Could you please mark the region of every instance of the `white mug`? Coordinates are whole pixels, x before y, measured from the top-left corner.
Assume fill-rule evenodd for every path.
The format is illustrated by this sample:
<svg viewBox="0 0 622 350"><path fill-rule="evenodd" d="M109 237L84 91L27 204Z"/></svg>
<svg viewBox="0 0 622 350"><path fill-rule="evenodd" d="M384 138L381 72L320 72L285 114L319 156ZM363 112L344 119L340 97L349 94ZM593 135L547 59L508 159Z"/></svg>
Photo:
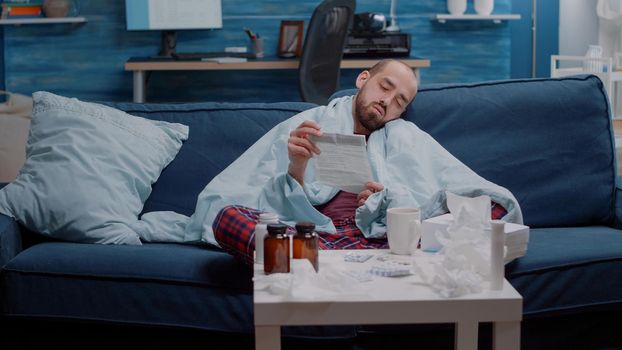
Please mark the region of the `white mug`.
<svg viewBox="0 0 622 350"><path fill-rule="evenodd" d="M416 247L421 236L421 229L420 212L418 208L391 208L387 210L387 235L390 251L395 254L404 255L410 255Z"/></svg>

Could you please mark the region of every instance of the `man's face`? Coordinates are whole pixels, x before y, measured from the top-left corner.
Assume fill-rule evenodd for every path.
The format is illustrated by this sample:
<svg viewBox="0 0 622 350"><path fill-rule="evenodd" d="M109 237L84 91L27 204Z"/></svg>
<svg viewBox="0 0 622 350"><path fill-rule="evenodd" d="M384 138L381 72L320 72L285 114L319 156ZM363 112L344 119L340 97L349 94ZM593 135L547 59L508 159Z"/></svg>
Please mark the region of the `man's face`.
<svg viewBox="0 0 622 350"><path fill-rule="evenodd" d="M359 90L356 96L354 108L354 115L360 125L365 128L368 133L383 127L388 122L398 118L415 96L417 91L416 79L408 67L398 62L391 62L381 69L383 70L376 72L372 77L367 70L363 72L357 77L356 85Z"/></svg>

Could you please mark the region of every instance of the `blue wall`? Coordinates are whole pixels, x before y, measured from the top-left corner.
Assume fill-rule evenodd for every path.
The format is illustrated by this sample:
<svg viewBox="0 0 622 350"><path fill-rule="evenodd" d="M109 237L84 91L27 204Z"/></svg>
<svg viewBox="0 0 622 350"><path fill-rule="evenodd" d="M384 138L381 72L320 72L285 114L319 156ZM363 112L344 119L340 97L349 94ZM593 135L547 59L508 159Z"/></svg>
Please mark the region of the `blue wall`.
<svg viewBox="0 0 622 350"><path fill-rule="evenodd" d="M156 55L159 45L159 32L126 32L123 1L80 0L80 14L89 20L86 24L25 25L4 27L4 80L7 90L28 94L38 90L45 90L68 96L91 100L127 101L132 99L132 73L124 71L123 66L128 57ZM497 25L489 21L437 23L430 18L436 13L446 13L446 0L428 0L397 1L398 22L402 30L412 34L412 54L430 59L433 67L422 70L423 83L467 82L511 78L511 30L507 21ZM231 101L266 101L299 100L296 71L230 72L156 72L149 77L148 101L189 101L208 100ZM180 32L178 38L178 51L222 51L225 46L246 46L248 39L241 28L249 26L265 38L267 56L275 56L280 21L287 19L307 20L320 1L308 1L267 0L261 1L235 0L222 0L224 29L220 30ZM388 13L390 1L358 0L356 12L379 12ZM495 13L511 13L511 0L495 0ZM342 77L342 88L352 87L357 71L345 71ZM473 4L470 0L468 12L473 12Z"/></svg>
<svg viewBox="0 0 622 350"><path fill-rule="evenodd" d="M532 0L512 0L512 12L521 15L521 19L510 22L511 40L511 77L516 78L526 78L532 76Z"/></svg>
<svg viewBox="0 0 622 350"><path fill-rule="evenodd" d="M550 56L559 53L559 0L540 0L537 4L537 16L536 61L536 77L546 77L550 76Z"/></svg>
<svg viewBox="0 0 622 350"><path fill-rule="evenodd" d="M511 78L525 78L533 76L532 67L533 52L532 43L532 18L533 0L512 0L512 11L521 15L521 20L517 21L512 21L510 25L511 35ZM550 76L550 56L559 53L559 0L541 0L537 1L536 16L537 20L536 31L536 62L535 77L546 77Z"/></svg>

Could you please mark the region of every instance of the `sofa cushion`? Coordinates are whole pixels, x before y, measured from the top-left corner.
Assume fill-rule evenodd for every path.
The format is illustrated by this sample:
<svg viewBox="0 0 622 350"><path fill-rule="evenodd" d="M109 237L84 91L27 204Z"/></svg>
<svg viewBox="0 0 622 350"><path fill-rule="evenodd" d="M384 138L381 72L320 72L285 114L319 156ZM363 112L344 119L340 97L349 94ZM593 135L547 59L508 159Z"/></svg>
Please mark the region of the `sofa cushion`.
<svg viewBox="0 0 622 350"><path fill-rule="evenodd" d="M510 189L522 207L525 224L534 227L547 227L593 225L611 225L614 215L615 171L614 165L614 144L606 94L601 81L595 75L557 79L517 80L497 82L433 87L422 90L406 116L432 135L453 154L485 178Z"/></svg>
<svg viewBox="0 0 622 350"><path fill-rule="evenodd" d="M548 79L508 80L494 82L426 85L421 87L414 101L406 110L404 118L413 122L430 134L455 156L483 177L507 188L515 195L521 207L525 224L532 227L611 225L614 218L614 193L615 189L614 142L606 94L602 82L595 75ZM355 93L355 89L337 92L332 98Z"/></svg>
<svg viewBox="0 0 622 350"><path fill-rule="evenodd" d="M96 245L56 242L39 244L25 250L6 265L0 275L0 294L1 313L8 316L26 316L49 318L82 319L127 323L191 327L220 331L249 332L253 330L252 307L252 271L226 253L211 248L171 244L148 244L141 246L122 246Z"/></svg>
<svg viewBox="0 0 622 350"><path fill-rule="evenodd" d="M173 244L147 244L140 246L119 246L80 244L60 242L38 244L27 249L9 262L0 272L0 314L7 316L21 316L48 319L75 319L105 322L195 328L214 331L254 333L252 294L252 270L230 255L215 248ZM355 326L325 327L284 327L283 334L290 337L351 338L355 333Z"/></svg>
<svg viewBox="0 0 622 350"><path fill-rule="evenodd" d="M563 313L573 313L589 310L605 310L622 309L622 231L608 227L598 226L587 227L531 229L530 234L529 250L525 256L509 264L506 268L506 276L524 299L524 316L557 315Z"/></svg>
<svg viewBox="0 0 622 350"><path fill-rule="evenodd" d="M207 103L164 104L108 103L108 105L145 118L164 121L182 123L190 127L189 139L185 142L177 156L163 172L153 187L153 192L145 204L143 212L170 210L189 216L194 213L197 197L210 180L224 169L266 132L280 122L302 111L315 106L309 103L246 103L242 104L205 102Z"/></svg>

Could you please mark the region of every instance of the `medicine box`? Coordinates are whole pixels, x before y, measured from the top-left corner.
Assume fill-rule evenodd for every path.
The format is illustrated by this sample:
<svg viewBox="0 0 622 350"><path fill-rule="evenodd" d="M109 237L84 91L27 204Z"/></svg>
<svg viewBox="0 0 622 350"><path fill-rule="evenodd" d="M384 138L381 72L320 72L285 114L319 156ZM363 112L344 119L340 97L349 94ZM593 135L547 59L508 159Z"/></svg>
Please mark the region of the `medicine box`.
<svg viewBox="0 0 622 350"><path fill-rule="evenodd" d="M440 232L445 233L454 219L452 213L442 215L424 220L423 219L422 225L421 250L428 252L436 252L441 249L441 245L436 238L435 232L439 231ZM525 252L526 250L529 239L529 227L527 226L513 223L505 223L505 230L506 238L505 245L507 250L514 252Z"/></svg>

